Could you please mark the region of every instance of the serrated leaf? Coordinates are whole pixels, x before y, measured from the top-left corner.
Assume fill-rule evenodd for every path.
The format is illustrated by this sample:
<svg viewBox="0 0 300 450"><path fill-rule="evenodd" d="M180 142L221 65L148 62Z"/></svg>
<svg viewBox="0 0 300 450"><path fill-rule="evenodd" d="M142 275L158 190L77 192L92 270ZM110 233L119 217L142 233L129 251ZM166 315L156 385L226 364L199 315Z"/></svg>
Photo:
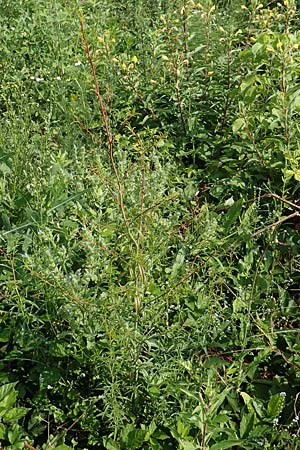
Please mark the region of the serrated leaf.
<svg viewBox="0 0 300 450"><path fill-rule="evenodd" d="M285 405L285 396L284 396L279 393L273 395L269 401L268 404L267 409L267 413L270 418L275 418L279 416L283 409Z"/></svg>

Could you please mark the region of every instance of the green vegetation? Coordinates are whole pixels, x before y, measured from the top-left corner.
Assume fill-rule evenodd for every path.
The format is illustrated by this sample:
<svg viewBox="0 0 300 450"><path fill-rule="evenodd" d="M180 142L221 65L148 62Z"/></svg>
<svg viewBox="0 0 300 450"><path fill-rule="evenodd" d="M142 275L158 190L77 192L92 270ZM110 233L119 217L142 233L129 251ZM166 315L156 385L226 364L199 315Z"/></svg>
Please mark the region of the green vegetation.
<svg viewBox="0 0 300 450"><path fill-rule="evenodd" d="M185 0L87 0L81 3L73 0L0 0L0 22L2 32L0 114L0 448L42 450L148 450L300 449L299 411L300 345L299 331L300 253L299 229L300 133L300 31L296 0L286 0L282 3L265 0L205 0L201 3Z"/></svg>

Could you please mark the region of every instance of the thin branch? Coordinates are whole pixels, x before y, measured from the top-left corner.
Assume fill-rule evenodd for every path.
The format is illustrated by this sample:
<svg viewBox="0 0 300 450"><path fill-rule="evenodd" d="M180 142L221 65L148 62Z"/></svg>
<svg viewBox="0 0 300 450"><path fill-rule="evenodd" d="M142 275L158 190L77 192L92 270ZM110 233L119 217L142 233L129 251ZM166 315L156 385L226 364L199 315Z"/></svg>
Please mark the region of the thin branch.
<svg viewBox="0 0 300 450"><path fill-rule="evenodd" d="M138 249L138 244L131 232L128 220L126 214L124 203L123 193L120 180L118 170L115 161L114 157L113 138L109 128L107 112L107 106L104 106L102 95L99 85L96 72L96 68L91 56L88 42L86 38L84 26L83 19L82 15L80 15L80 25L82 38L89 63L92 73L95 87L96 95L98 99L101 113L103 120L108 143L109 151L109 156L111 165L116 179L118 191L119 203L120 208L122 215L127 231L128 235Z"/></svg>
<svg viewBox="0 0 300 450"><path fill-rule="evenodd" d="M273 223L263 228L252 234L252 237L254 237L268 230L277 226L294 217L300 217L300 213L299 212L295 212L286 217L284 217Z"/></svg>

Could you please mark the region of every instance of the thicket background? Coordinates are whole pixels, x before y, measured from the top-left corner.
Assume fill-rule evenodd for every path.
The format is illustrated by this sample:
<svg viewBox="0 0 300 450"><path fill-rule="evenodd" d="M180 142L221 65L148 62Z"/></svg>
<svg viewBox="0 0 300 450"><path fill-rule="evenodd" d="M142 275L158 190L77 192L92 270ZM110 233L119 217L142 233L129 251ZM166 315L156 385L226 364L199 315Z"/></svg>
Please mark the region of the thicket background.
<svg viewBox="0 0 300 450"><path fill-rule="evenodd" d="M300 449L299 424L299 219L299 180L300 40L297 1L195 1L181 0L72 1L2 0L0 6L1 47L0 128L0 446L4 449L110 450L285 449Z"/></svg>

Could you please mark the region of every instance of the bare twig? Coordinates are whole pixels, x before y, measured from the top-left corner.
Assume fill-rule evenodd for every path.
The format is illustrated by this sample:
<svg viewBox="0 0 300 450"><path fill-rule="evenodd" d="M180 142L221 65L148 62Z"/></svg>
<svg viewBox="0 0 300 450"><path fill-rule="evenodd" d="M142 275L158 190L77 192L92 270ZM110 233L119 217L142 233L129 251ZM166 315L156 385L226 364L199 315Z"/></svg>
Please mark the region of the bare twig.
<svg viewBox="0 0 300 450"><path fill-rule="evenodd" d="M299 212L295 212L286 217L284 217L273 223L263 228L252 234L252 237L254 237L264 232L281 224L294 217L300 217L300 213Z"/></svg>
<svg viewBox="0 0 300 450"><path fill-rule="evenodd" d="M32 446L26 441L25 440L24 445L25 447L30 450L38 450L36 448Z"/></svg>

